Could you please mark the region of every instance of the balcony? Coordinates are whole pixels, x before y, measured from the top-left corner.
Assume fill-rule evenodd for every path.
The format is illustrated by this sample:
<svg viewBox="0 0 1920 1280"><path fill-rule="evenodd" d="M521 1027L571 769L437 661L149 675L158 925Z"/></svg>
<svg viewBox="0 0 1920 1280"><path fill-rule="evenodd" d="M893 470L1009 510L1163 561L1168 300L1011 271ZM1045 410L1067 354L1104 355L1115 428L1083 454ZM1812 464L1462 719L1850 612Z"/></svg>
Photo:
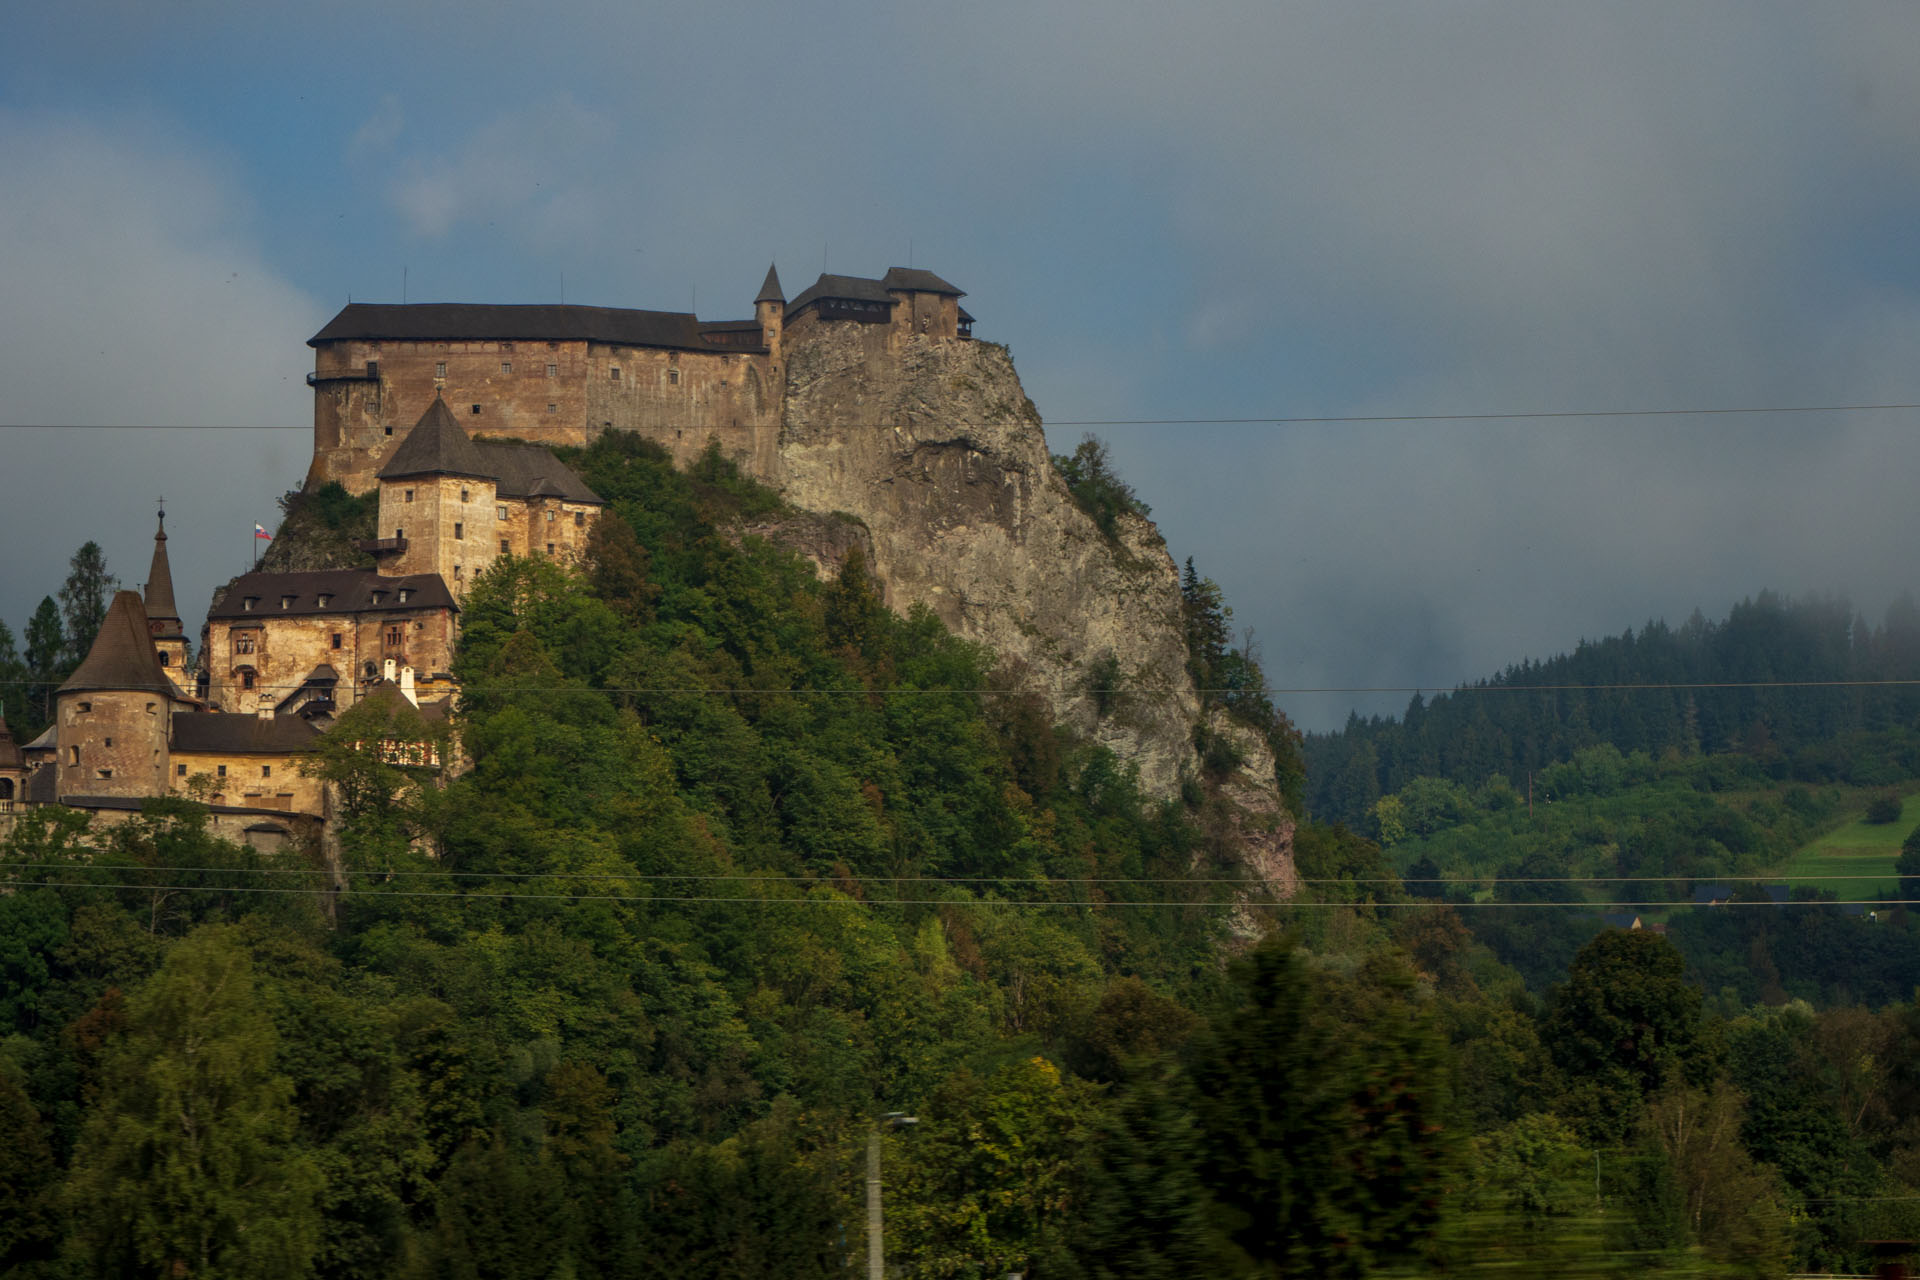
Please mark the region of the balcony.
<svg viewBox="0 0 1920 1280"><path fill-rule="evenodd" d="M403 537L392 538L359 540L356 544L358 550L378 556L405 553L409 542Z"/></svg>

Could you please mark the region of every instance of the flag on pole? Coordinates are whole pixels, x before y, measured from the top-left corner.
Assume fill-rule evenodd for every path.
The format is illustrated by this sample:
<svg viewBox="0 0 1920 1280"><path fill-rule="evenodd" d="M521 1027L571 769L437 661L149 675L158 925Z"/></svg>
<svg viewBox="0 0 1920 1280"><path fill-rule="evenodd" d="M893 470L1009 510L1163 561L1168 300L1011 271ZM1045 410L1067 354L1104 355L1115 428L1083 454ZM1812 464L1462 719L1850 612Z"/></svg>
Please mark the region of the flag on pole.
<svg viewBox="0 0 1920 1280"><path fill-rule="evenodd" d="M265 530L260 524L255 523L255 539L266 539L271 540L272 535Z"/></svg>

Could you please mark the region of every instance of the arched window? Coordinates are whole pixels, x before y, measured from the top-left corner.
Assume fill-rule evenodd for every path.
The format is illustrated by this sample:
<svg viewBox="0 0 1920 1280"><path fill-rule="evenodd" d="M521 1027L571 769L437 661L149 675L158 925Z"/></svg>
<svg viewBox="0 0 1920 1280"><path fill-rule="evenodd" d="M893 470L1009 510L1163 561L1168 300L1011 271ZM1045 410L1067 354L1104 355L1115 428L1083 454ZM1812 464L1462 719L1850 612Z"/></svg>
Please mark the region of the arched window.
<svg viewBox="0 0 1920 1280"><path fill-rule="evenodd" d="M0 778L0 802L11 801L14 797L15 787L12 778Z"/></svg>

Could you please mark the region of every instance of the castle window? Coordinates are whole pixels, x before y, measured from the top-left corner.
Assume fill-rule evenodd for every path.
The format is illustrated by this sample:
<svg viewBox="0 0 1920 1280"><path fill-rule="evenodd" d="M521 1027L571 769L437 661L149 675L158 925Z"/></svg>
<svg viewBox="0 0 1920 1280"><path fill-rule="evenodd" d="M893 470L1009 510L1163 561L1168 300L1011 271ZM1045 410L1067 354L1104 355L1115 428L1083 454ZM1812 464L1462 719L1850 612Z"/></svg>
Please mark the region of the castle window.
<svg viewBox="0 0 1920 1280"><path fill-rule="evenodd" d="M148 702L145 707L146 713L150 715L155 713L156 704L152 702Z"/></svg>
<svg viewBox="0 0 1920 1280"><path fill-rule="evenodd" d="M441 361L436 363L435 370L435 377L443 380L446 376L447 367L446 362Z"/></svg>
<svg viewBox="0 0 1920 1280"><path fill-rule="evenodd" d="M386 628L386 646L390 648L398 648L403 644L404 638L403 626L393 623Z"/></svg>
<svg viewBox="0 0 1920 1280"><path fill-rule="evenodd" d="M551 351L558 351L558 343L554 341L547 342L547 348Z"/></svg>
<svg viewBox="0 0 1920 1280"><path fill-rule="evenodd" d="M368 360L366 363L366 376L370 379L377 379L379 376L379 362L376 360Z"/></svg>
<svg viewBox="0 0 1920 1280"><path fill-rule="evenodd" d="M371 593L372 603L377 606L382 603L386 593L382 590L375 590ZM396 537L400 536L396 531Z"/></svg>
<svg viewBox="0 0 1920 1280"><path fill-rule="evenodd" d="M558 368L556 363L549 362L546 366L546 377L553 378L557 377Z"/></svg>
<svg viewBox="0 0 1920 1280"><path fill-rule="evenodd" d="M454 566L454 576L459 580L463 575L462 567L459 563Z"/></svg>
<svg viewBox="0 0 1920 1280"><path fill-rule="evenodd" d="M512 365L510 361L502 361L500 367L500 371L503 375L512 373Z"/></svg>
<svg viewBox="0 0 1920 1280"><path fill-rule="evenodd" d="M497 519L503 521L508 520L508 508L504 505L497 505Z"/></svg>
<svg viewBox="0 0 1920 1280"><path fill-rule="evenodd" d="M281 597L281 606L283 611L289 609L294 597L289 595Z"/></svg>
<svg viewBox="0 0 1920 1280"><path fill-rule="evenodd" d="M557 413L557 403L553 402L549 402L547 406L547 413L552 414Z"/></svg>
<svg viewBox="0 0 1920 1280"><path fill-rule="evenodd" d="M90 702L83 701L78 704L78 711L83 714L90 712L91 708Z"/></svg>
<svg viewBox="0 0 1920 1280"><path fill-rule="evenodd" d="M545 513L546 520L550 522L554 521L556 517L556 512L549 508Z"/></svg>
<svg viewBox="0 0 1920 1280"><path fill-rule="evenodd" d="M77 766L80 764L80 750L78 746L69 747L69 766Z"/></svg>
<svg viewBox="0 0 1920 1280"><path fill-rule="evenodd" d="M187 774L187 766L184 764L176 764L176 777L185 777Z"/></svg>
<svg viewBox="0 0 1920 1280"><path fill-rule="evenodd" d="M335 650L340 650L343 646L343 633L335 632L331 634L331 648Z"/></svg>
<svg viewBox="0 0 1920 1280"><path fill-rule="evenodd" d="M619 366L612 366L610 369L610 381L620 381L621 372Z"/></svg>
<svg viewBox="0 0 1920 1280"><path fill-rule="evenodd" d="M473 415L479 415L481 412L481 405L477 403L471 404L470 413Z"/></svg>
<svg viewBox="0 0 1920 1280"><path fill-rule="evenodd" d="M249 612L252 611L253 605L256 598L250 597L243 599L242 605L243 611Z"/></svg>
<svg viewBox="0 0 1920 1280"><path fill-rule="evenodd" d="M669 385L678 385L680 380L680 371L676 368L670 368L668 371L668 377Z"/></svg>
<svg viewBox="0 0 1920 1280"><path fill-rule="evenodd" d="M227 767L225 764L221 764L216 767L217 772L217 776L223 778L227 776Z"/></svg>
<svg viewBox="0 0 1920 1280"><path fill-rule="evenodd" d="M464 488L460 490L460 502L465 503L470 502L470 493L468 489Z"/></svg>
<svg viewBox="0 0 1920 1280"><path fill-rule="evenodd" d="M410 488L403 490L403 502L411 504L414 500L414 490Z"/></svg>
<svg viewBox="0 0 1920 1280"><path fill-rule="evenodd" d="M395 531L395 541L404 540L404 529L400 526L396 526ZM378 598L378 593L376 593L376 603Z"/></svg>
<svg viewBox="0 0 1920 1280"><path fill-rule="evenodd" d="M455 522L453 535L455 540L464 540L464 527L462 522Z"/></svg>
<svg viewBox="0 0 1920 1280"><path fill-rule="evenodd" d="M585 522L584 517L584 512L576 511L574 514L574 523L576 527L583 527Z"/></svg>
<svg viewBox="0 0 1920 1280"><path fill-rule="evenodd" d="M233 635L233 647L235 653L244 654L252 654L255 650L255 639L253 631L235 631Z"/></svg>
<svg viewBox="0 0 1920 1280"><path fill-rule="evenodd" d="M499 550L500 554L505 555L510 554L509 540L504 538L499 540Z"/></svg>
<svg viewBox="0 0 1920 1280"><path fill-rule="evenodd" d="M555 554L555 544L551 542L546 544L546 554L550 557Z"/></svg>
<svg viewBox="0 0 1920 1280"><path fill-rule="evenodd" d="M111 768L103 768L98 770L98 777L102 779L110 779L113 775Z"/></svg>
<svg viewBox="0 0 1920 1280"><path fill-rule="evenodd" d="M242 686L243 690L252 690L255 686L255 673L251 668L246 668L241 670Z"/></svg>
<svg viewBox="0 0 1920 1280"><path fill-rule="evenodd" d="M271 777L271 765L261 765L261 776L264 778Z"/></svg>
<svg viewBox="0 0 1920 1280"><path fill-rule="evenodd" d="M158 652L157 656L160 665L164 667L170 665L170 654L163 650Z"/></svg>
<svg viewBox="0 0 1920 1280"><path fill-rule="evenodd" d="M391 425L386 425L384 428L384 436L391 437L393 433L393 429Z"/></svg>
<svg viewBox="0 0 1920 1280"><path fill-rule="evenodd" d="M322 593L317 596L317 603L319 608L327 608L330 602L331 595L327 593Z"/></svg>
<svg viewBox="0 0 1920 1280"><path fill-rule="evenodd" d="M110 749L113 745L113 738L109 736L104 739L104 746Z"/></svg>
<svg viewBox="0 0 1920 1280"><path fill-rule="evenodd" d="M400 588L398 592L398 603L403 604L407 602L412 592L412 588Z"/></svg>

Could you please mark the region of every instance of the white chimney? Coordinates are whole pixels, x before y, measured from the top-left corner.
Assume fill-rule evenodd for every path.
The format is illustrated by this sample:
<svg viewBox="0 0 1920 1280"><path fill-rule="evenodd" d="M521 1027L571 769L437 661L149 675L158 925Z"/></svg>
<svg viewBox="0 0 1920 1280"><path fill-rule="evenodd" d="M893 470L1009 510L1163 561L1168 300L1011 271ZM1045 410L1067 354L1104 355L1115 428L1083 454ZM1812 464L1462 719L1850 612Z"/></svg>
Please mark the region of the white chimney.
<svg viewBox="0 0 1920 1280"><path fill-rule="evenodd" d="M413 705L417 707L418 703L414 682L414 669L410 666L400 668L399 679L399 687L402 694Z"/></svg>
<svg viewBox="0 0 1920 1280"><path fill-rule="evenodd" d="M384 660L383 672L383 676L385 680L390 682L395 680L396 676L396 668L397 664L395 659L389 658Z"/></svg>
<svg viewBox="0 0 1920 1280"><path fill-rule="evenodd" d="M275 717L275 708L270 704L262 700L257 706L257 718L264 721L272 721Z"/></svg>

